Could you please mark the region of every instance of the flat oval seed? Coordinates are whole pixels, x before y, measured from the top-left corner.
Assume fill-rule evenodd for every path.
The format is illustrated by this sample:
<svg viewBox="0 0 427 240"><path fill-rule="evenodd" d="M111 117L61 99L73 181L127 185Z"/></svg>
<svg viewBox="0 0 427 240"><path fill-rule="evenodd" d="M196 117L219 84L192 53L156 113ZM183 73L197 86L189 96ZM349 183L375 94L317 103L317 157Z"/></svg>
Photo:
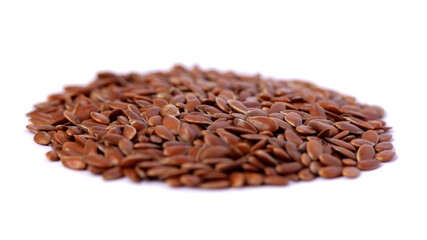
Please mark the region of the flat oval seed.
<svg viewBox="0 0 427 240"><path fill-rule="evenodd" d="M42 145L47 145L49 144L51 140L51 136L47 133L43 131L40 131L35 134L33 140L34 138L34 142L35 142Z"/></svg>
<svg viewBox="0 0 427 240"><path fill-rule="evenodd" d="M392 150L393 148L393 144L389 142L379 142L379 143L374 146L376 147L374 147L377 152L381 152L387 150Z"/></svg>
<svg viewBox="0 0 427 240"><path fill-rule="evenodd" d="M358 161L372 159L375 157L375 152L374 148L371 145L365 144L361 146L360 147L357 152L356 156Z"/></svg>
<svg viewBox="0 0 427 240"><path fill-rule="evenodd" d="M264 182L264 184L269 185L283 186L288 184L288 180L284 177L280 176L265 176L263 180Z"/></svg>
<svg viewBox="0 0 427 240"><path fill-rule="evenodd" d="M104 124L108 124L110 123L110 119L106 115L96 112L91 112L90 114L91 118L97 122Z"/></svg>
<svg viewBox="0 0 427 240"><path fill-rule="evenodd" d="M298 178L304 181L309 181L315 178L315 176L309 168L303 168L305 169L301 169L298 173Z"/></svg>
<svg viewBox="0 0 427 240"><path fill-rule="evenodd" d="M184 118L184 120L191 123L202 124L210 124L213 122L208 117L197 115L186 115Z"/></svg>
<svg viewBox="0 0 427 240"><path fill-rule="evenodd" d="M212 181L204 182L199 185L200 188L211 189L217 189L226 188L230 186L230 182L227 180L214 180Z"/></svg>
<svg viewBox="0 0 427 240"><path fill-rule="evenodd" d="M283 163L275 167L277 172L281 174L288 174L297 172L299 170L303 167L301 163L297 162L292 162L290 163Z"/></svg>
<svg viewBox="0 0 427 240"><path fill-rule="evenodd" d="M230 176L230 186L235 188L242 187L244 185L245 177L243 173L239 172L232 172Z"/></svg>
<svg viewBox="0 0 427 240"><path fill-rule="evenodd" d="M263 176L261 174L252 172L246 172L244 173L245 181L246 185L253 186L257 186L262 184L263 182Z"/></svg>
<svg viewBox="0 0 427 240"><path fill-rule="evenodd" d="M355 178L359 176L360 174L360 170L356 167L348 166L350 167L344 167L342 171L342 175L348 178Z"/></svg>
<svg viewBox="0 0 427 240"><path fill-rule="evenodd" d="M175 117L179 115L180 113L179 109L174 105L170 104L165 104L161 109L160 114L163 116L175 116Z"/></svg>
<svg viewBox="0 0 427 240"><path fill-rule="evenodd" d="M322 167L320 168L318 173L321 177L328 178L333 178L341 176L342 172L342 168L337 166L328 166L326 167Z"/></svg>
<svg viewBox="0 0 427 240"><path fill-rule="evenodd" d="M328 166L342 166L341 160L331 155L326 153L323 153L319 155L320 162L325 165Z"/></svg>
<svg viewBox="0 0 427 240"><path fill-rule="evenodd" d="M370 160L366 160L358 161L357 166L360 170L371 170L375 169L379 167L381 162L375 159L368 159Z"/></svg>
<svg viewBox="0 0 427 240"><path fill-rule="evenodd" d="M302 119L300 115L294 112L289 112L291 113L287 113L284 118L288 123L295 127L297 127L301 125L302 125Z"/></svg>
<svg viewBox="0 0 427 240"><path fill-rule="evenodd" d="M369 130L365 132L362 135L362 139L364 139L374 143L375 145L378 142L379 138L378 134L376 134L378 133L372 130Z"/></svg>
<svg viewBox="0 0 427 240"><path fill-rule="evenodd" d="M245 114L245 113L250 110L241 102L237 100L228 100L227 102L230 107L234 110L241 113Z"/></svg>
<svg viewBox="0 0 427 240"><path fill-rule="evenodd" d="M200 184L201 180L198 176L193 175L189 174L184 174L179 177L180 182L184 185L192 187L194 187Z"/></svg>
<svg viewBox="0 0 427 240"><path fill-rule="evenodd" d="M323 147L321 143L319 141L315 140L309 140L307 144L307 152L309 156L313 161L317 160L319 156L323 151Z"/></svg>
<svg viewBox="0 0 427 240"><path fill-rule="evenodd" d="M248 117L246 120L256 128L259 132L266 131L274 132L278 130L279 127L277 122L275 120L268 117L258 116L254 116L256 117Z"/></svg>
<svg viewBox="0 0 427 240"><path fill-rule="evenodd" d="M381 142L390 141L392 138L392 134L384 133L386 134L380 134L379 137L379 142Z"/></svg>
<svg viewBox="0 0 427 240"><path fill-rule="evenodd" d="M384 150L384 151L377 153L375 157L376 159L382 162L386 162L389 161L395 156L396 152L392 150Z"/></svg>
<svg viewBox="0 0 427 240"><path fill-rule="evenodd" d="M174 141L175 139L175 135L166 127L162 125L158 125L154 127L154 132L159 136L164 139L171 141Z"/></svg>

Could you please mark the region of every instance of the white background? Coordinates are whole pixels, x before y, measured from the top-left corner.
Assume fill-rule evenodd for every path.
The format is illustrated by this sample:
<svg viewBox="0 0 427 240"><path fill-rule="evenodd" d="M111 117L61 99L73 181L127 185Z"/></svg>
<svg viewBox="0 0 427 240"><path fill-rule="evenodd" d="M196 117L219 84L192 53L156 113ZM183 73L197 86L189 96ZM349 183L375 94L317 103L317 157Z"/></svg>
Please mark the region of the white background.
<svg viewBox="0 0 427 240"><path fill-rule="evenodd" d="M422 1L263 1L32 1L0 1L0 8L1 152L0 179L0 239L300 239L427 239L426 154L426 88L424 84L427 77L427 8ZM355 96L362 102L384 106L388 114L386 120L394 129L394 143L399 157L374 171L364 173L357 179L316 180L312 182L292 184L286 187L266 187L210 191L187 189L172 189L161 183L134 184L125 179L108 183L88 173L69 170L45 159L44 154L49 148L36 145L25 126L28 122L25 113L31 110L33 104L44 100L48 94L60 91L65 84L87 84L100 69L121 72L169 69L174 63L247 73L282 78L301 78Z"/></svg>

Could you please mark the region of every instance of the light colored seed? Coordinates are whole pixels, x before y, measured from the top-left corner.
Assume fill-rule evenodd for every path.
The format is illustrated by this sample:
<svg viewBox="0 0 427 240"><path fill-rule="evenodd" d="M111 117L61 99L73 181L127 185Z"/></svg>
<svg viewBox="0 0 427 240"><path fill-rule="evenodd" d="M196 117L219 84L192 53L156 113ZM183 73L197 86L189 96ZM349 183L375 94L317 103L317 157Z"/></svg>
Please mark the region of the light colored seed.
<svg viewBox="0 0 427 240"><path fill-rule="evenodd" d="M369 160L364 160L358 161L357 166L360 170L371 170L375 169L379 167L381 162L375 159L367 159Z"/></svg>
<svg viewBox="0 0 427 240"><path fill-rule="evenodd" d="M328 166L343 166L339 158L338 160L338 158L326 153L323 153L319 155L320 162L325 165Z"/></svg>
<svg viewBox="0 0 427 240"><path fill-rule="evenodd" d="M344 167L342 170L342 175L348 178L355 178L359 176L360 175L360 171L357 167L349 166L348 167Z"/></svg>
<svg viewBox="0 0 427 240"><path fill-rule="evenodd" d="M372 159L375 157L375 152L374 148L370 145L366 144L362 144L364 145L360 146L357 152L356 156L358 161Z"/></svg>
<svg viewBox="0 0 427 240"><path fill-rule="evenodd" d="M179 109L174 105L170 104L167 104L161 107L160 115L161 114L163 116L173 116L175 117L179 115L180 113Z"/></svg>
<svg viewBox="0 0 427 240"><path fill-rule="evenodd" d="M303 167L301 163L297 162L292 162L288 163L284 163L280 164L275 167L277 172L280 174L287 174L294 173L301 169Z"/></svg>
<svg viewBox="0 0 427 240"><path fill-rule="evenodd" d="M244 174L245 180L245 184L251 186L257 186L262 185L263 181L263 176L261 174L252 172L245 172Z"/></svg>
<svg viewBox="0 0 427 240"><path fill-rule="evenodd" d="M327 166L325 167L321 167L318 172L318 173L321 177L328 178L333 178L341 176L342 172L342 167L334 166Z"/></svg>
<svg viewBox="0 0 427 240"><path fill-rule="evenodd" d="M392 150L393 148L393 144L389 142L379 142L379 143L374 146L376 147L374 147L377 152L381 152L387 150Z"/></svg>
<svg viewBox="0 0 427 240"><path fill-rule="evenodd" d="M378 134L376 134L378 133L372 130L369 130L365 132L362 135L362 139L364 139L374 143L375 145L378 142L379 138Z"/></svg>
<svg viewBox="0 0 427 240"><path fill-rule="evenodd" d="M375 158L380 161L382 162L386 162L391 160L396 154L396 152L392 150L385 150L383 151L382 151L376 154Z"/></svg>
<svg viewBox="0 0 427 240"><path fill-rule="evenodd" d="M43 131L40 131L35 134L33 140L34 138L34 142L35 142L42 145L48 145L51 141L51 136L47 133Z"/></svg>
<svg viewBox="0 0 427 240"><path fill-rule="evenodd" d="M284 119L291 125L294 127L298 127L298 126L302 125L302 119L300 115L294 112L290 112L286 114L285 115Z"/></svg>
<svg viewBox="0 0 427 240"><path fill-rule="evenodd" d="M91 118L97 122L104 124L108 124L110 123L110 119L105 115L97 112L91 112L90 114Z"/></svg>
<svg viewBox="0 0 427 240"><path fill-rule="evenodd" d="M246 120L256 128L259 132L266 131L274 132L278 130L279 127L277 122L275 120L268 117L258 116L254 116L256 117L248 117Z"/></svg>
<svg viewBox="0 0 427 240"><path fill-rule="evenodd" d="M307 142L307 152L309 156L313 161L317 160L320 154L322 154L323 150L323 146L322 145L319 141L315 140L311 140Z"/></svg>
<svg viewBox="0 0 427 240"><path fill-rule="evenodd" d="M269 185L283 186L288 184L289 183L287 179L285 177L279 176L266 176L263 178L264 184Z"/></svg>

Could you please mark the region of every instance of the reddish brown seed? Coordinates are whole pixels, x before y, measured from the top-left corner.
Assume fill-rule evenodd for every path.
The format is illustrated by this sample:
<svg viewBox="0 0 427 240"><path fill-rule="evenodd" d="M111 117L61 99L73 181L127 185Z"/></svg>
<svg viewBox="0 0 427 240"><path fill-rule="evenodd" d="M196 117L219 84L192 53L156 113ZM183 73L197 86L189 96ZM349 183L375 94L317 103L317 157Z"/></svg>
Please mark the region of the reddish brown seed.
<svg viewBox="0 0 427 240"><path fill-rule="evenodd" d="M164 117L162 121L162 125L169 129L174 135L178 134L180 122L177 118L173 116L168 115Z"/></svg>
<svg viewBox="0 0 427 240"><path fill-rule="evenodd" d="M350 167L344 167L342 171L342 175L348 178L355 178L359 176L360 174L360 170L356 167L348 166Z"/></svg>
<svg viewBox="0 0 427 240"><path fill-rule="evenodd" d="M328 178L333 178L341 176L342 172L342 167L334 166L327 166L325 167L321 167L318 172L318 173L321 177Z"/></svg>
<svg viewBox="0 0 427 240"><path fill-rule="evenodd" d="M375 169L379 167L381 162L375 159L367 159L369 160L364 160L358 161L357 166L360 170L371 170Z"/></svg>
<svg viewBox="0 0 427 240"><path fill-rule="evenodd" d="M59 159L59 157L56 151L54 150L50 150L52 151L49 151L45 154L46 158L52 161L58 161Z"/></svg>
<svg viewBox="0 0 427 240"><path fill-rule="evenodd" d="M382 162L386 162L389 161L395 156L396 152L392 150L385 150L383 151L382 151L376 154L375 158L380 161Z"/></svg>
<svg viewBox="0 0 427 240"><path fill-rule="evenodd" d="M343 166L339 158L338 160L338 158L326 153L323 153L319 155L320 162L325 165L328 166Z"/></svg>
<svg viewBox="0 0 427 240"><path fill-rule="evenodd" d="M306 135L311 134L315 134L316 132L316 130L309 126L303 125L297 126L295 130L301 134Z"/></svg>
<svg viewBox="0 0 427 240"><path fill-rule="evenodd" d="M289 183L287 179L285 177L279 176L265 176L263 180L264 182L264 184L269 185L283 186L288 184Z"/></svg>
<svg viewBox="0 0 427 240"><path fill-rule="evenodd" d="M41 131L37 132L34 136L34 142L39 143L37 144L45 145L49 144L51 140L51 136L47 133L43 131Z"/></svg>
<svg viewBox="0 0 427 240"><path fill-rule="evenodd" d="M158 125L154 127L154 132L159 136L164 139L171 141L175 140L175 137L173 133L166 127L162 125Z"/></svg>
<svg viewBox="0 0 427 240"><path fill-rule="evenodd" d="M200 159L213 158L217 158L226 157L228 153L228 148L223 146L217 145L218 146L213 146L209 147L202 152L200 156Z"/></svg>
<svg viewBox="0 0 427 240"><path fill-rule="evenodd" d="M103 155L98 154L96 155L83 156L85 157L83 158L86 163L93 166L103 168L107 168L112 166L112 162L111 164Z"/></svg>
<svg viewBox="0 0 427 240"><path fill-rule="evenodd" d="M333 145L332 146L333 150L334 150L339 153L345 157L353 159L356 159L356 154L353 152L345 148L339 146Z"/></svg>
<svg viewBox="0 0 427 240"><path fill-rule="evenodd" d="M197 176L189 174L184 174L179 177L180 182L184 185L186 186L195 187L199 185L201 181L201 179Z"/></svg>
<svg viewBox="0 0 427 240"><path fill-rule="evenodd" d="M365 144L361 146L360 146L357 152L356 156L358 161L372 159L375 157L375 152L374 148L371 145Z"/></svg>
<svg viewBox="0 0 427 240"><path fill-rule="evenodd" d="M62 149L64 151L70 151L75 152L80 155L82 155L84 151L84 148L82 146L75 142L67 142L63 144Z"/></svg>
<svg viewBox="0 0 427 240"><path fill-rule="evenodd" d="M375 145L378 142L379 138L378 134L376 134L378 133L372 130L369 130L365 132L362 135L362 139L364 139L374 143Z"/></svg>
<svg viewBox="0 0 427 240"><path fill-rule="evenodd" d="M97 112L91 112L90 114L91 118L97 122L104 124L108 124L110 123L110 119L105 115Z"/></svg>
<svg viewBox="0 0 427 240"><path fill-rule="evenodd" d="M178 187L182 186L182 184L179 178L180 177L169 177L171 178L168 178L165 180L166 184L167 184L171 187Z"/></svg>
<svg viewBox="0 0 427 240"><path fill-rule="evenodd" d="M371 130L375 128L369 123L360 119L355 117L345 116L344 118L350 122L351 123L361 128L369 130Z"/></svg>
<svg viewBox="0 0 427 240"><path fill-rule="evenodd" d="M347 121L339 121L334 123L337 128L343 131L348 131L353 134L362 134L364 131L360 128L353 124Z"/></svg>
<svg viewBox="0 0 427 240"><path fill-rule="evenodd" d="M301 125L302 123L302 119L300 115L294 112L290 112L286 114L285 115L284 119L291 125L295 127L297 127Z"/></svg>
<svg viewBox="0 0 427 240"><path fill-rule="evenodd" d="M207 117L199 115L186 115L184 118L184 120L190 123L203 124L211 124L212 122L212 120L211 120Z"/></svg>
<svg viewBox="0 0 427 240"><path fill-rule="evenodd" d="M102 173L102 177L106 180L111 180L121 178L124 176L122 169L119 167L114 167L107 170Z"/></svg>
<svg viewBox="0 0 427 240"><path fill-rule="evenodd" d="M179 115L180 112L178 108L174 105L170 104L168 104L164 105L161 109L160 114L163 116L175 116L175 117Z"/></svg>
<svg viewBox="0 0 427 240"><path fill-rule="evenodd" d="M296 172L302 168L303 167L301 163L297 162L292 162L288 163L283 163L279 165L276 166L276 171L280 174L288 174Z"/></svg>
<svg viewBox="0 0 427 240"><path fill-rule="evenodd" d="M129 155L131 154L133 149L133 145L131 141L126 138L122 138L119 142L118 145L119 149L124 153L122 154Z"/></svg>
<svg viewBox="0 0 427 240"><path fill-rule="evenodd" d="M244 114L245 113L250 110L243 104L243 103L237 100L228 100L227 103L232 109L236 111Z"/></svg>
<svg viewBox="0 0 427 240"><path fill-rule="evenodd" d="M245 177L243 173L239 172L234 172L230 174L230 186L236 188L242 187L243 186L245 181Z"/></svg>
<svg viewBox="0 0 427 240"><path fill-rule="evenodd" d="M356 161L352 159L347 158L343 158L345 159L342 159L342 164L346 166L355 166L357 165L357 161Z"/></svg>
<svg viewBox="0 0 427 240"><path fill-rule="evenodd" d="M259 132L266 131L274 132L279 129L277 128L279 127L277 122L275 120L268 117L258 116L254 116L256 117L248 117L246 120L256 128Z"/></svg>
<svg viewBox="0 0 427 240"><path fill-rule="evenodd" d="M124 127L123 132L123 136L128 139L130 140L134 138L137 132L135 128L132 126L128 126L128 125Z"/></svg>
<svg viewBox="0 0 427 240"><path fill-rule="evenodd" d="M226 188L230 186L230 184L228 180L214 180L210 181L204 182L199 185L200 188L211 189L219 189Z"/></svg>
<svg viewBox="0 0 427 240"><path fill-rule="evenodd" d="M364 139L360 139L359 138L351 140L351 144L356 147L359 147L365 144L374 146L374 143L370 141Z"/></svg>
<svg viewBox="0 0 427 240"><path fill-rule="evenodd" d="M392 138L392 134L384 133L385 134L380 134L379 137L379 142L381 142L390 141Z"/></svg>
<svg viewBox="0 0 427 240"><path fill-rule="evenodd" d="M304 181L309 181L315 178L315 176L309 168L304 168L299 171L297 175L299 179L303 180Z"/></svg>
<svg viewBox="0 0 427 240"><path fill-rule="evenodd" d="M219 97L216 97L215 100L217 105L223 112L228 113L232 110L230 109L232 108L228 107L226 100L223 99Z"/></svg>
<svg viewBox="0 0 427 240"><path fill-rule="evenodd" d="M322 145L319 141L315 140L309 140L307 144L307 152L309 156L312 160L317 160L320 154L322 154L323 150L323 146Z"/></svg>
<svg viewBox="0 0 427 240"><path fill-rule="evenodd" d="M342 140L337 139L333 138L326 138L327 141L331 142L331 143L345 148L351 151L356 151L356 148L352 145L349 143Z"/></svg>
<svg viewBox="0 0 427 240"><path fill-rule="evenodd" d="M376 147L374 147L377 152L381 152L387 150L392 150L393 148L393 144L389 142L379 142L379 143L374 146Z"/></svg>
<svg viewBox="0 0 427 240"><path fill-rule="evenodd" d="M81 170L85 169L87 165L86 164L84 160L83 162L83 157L81 156L68 156L61 158L61 160L62 164L66 167L75 170Z"/></svg>
<svg viewBox="0 0 427 240"><path fill-rule="evenodd" d="M261 174L252 172L245 172L244 175L245 180L245 184L251 186L257 186L262 184L263 182L263 176Z"/></svg>
<svg viewBox="0 0 427 240"><path fill-rule="evenodd" d="M256 150L254 153L255 156L265 164L273 166L276 166L279 162L264 150Z"/></svg>
<svg viewBox="0 0 427 240"><path fill-rule="evenodd" d="M123 174L129 179L134 182L140 182L141 180L141 179L135 170L136 169L130 168L123 168Z"/></svg>

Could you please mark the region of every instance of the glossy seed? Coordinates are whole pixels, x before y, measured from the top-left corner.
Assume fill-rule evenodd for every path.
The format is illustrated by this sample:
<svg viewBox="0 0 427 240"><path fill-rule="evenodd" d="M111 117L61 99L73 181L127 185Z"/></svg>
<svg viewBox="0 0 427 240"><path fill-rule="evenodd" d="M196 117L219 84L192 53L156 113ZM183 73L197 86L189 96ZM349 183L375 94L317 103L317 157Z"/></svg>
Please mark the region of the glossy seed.
<svg viewBox="0 0 427 240"><path fill-rule="evenodd" d="M391 160L396 154L396 152L392 150L385 150L383 151L382 151L376 154L375 158L380 161L382 162L386 162Z"/></svg>
<svg viewBox="0 0 427 240"><path fill-rule="evenodd" d="M333 178L341 176L342 172L342 168L337 166L328 166L324 167L321 167L318 172L319 175L325 178Z"/></svg>
<svg viewBox="0 0 427 240"><path fill-rule="evenodd" d="M357 152L357 154L356 156L358 161L372 159L375 157L375 152L374 148L371 145L365 144L361 146L360 146Z"/></svg>
<svg viewBox="0 0 427 240"><path fill-rule="evenodd" d="M355 178L359 176L360 174L360 170L356 167L348 166L350 167L344 167L342 170L342 175L348 178Z"/></svg>
<svg viewBox="0 0 427 240"><path fill-rule="evenodd" d="M35 134L33 140L34 138L34 142L39 143L37 144L45 145L49 144L51 140L51 136L47 133L43 131L40 131Z"/></svg>
<svg viewBox="0 0 427 240"><path fill-rule="evenodd" d="M375 169L379 167L381 162L375 159L367 159L369 160L364 160L358 161L357 166L360 170L371 170Z"/></svg>

